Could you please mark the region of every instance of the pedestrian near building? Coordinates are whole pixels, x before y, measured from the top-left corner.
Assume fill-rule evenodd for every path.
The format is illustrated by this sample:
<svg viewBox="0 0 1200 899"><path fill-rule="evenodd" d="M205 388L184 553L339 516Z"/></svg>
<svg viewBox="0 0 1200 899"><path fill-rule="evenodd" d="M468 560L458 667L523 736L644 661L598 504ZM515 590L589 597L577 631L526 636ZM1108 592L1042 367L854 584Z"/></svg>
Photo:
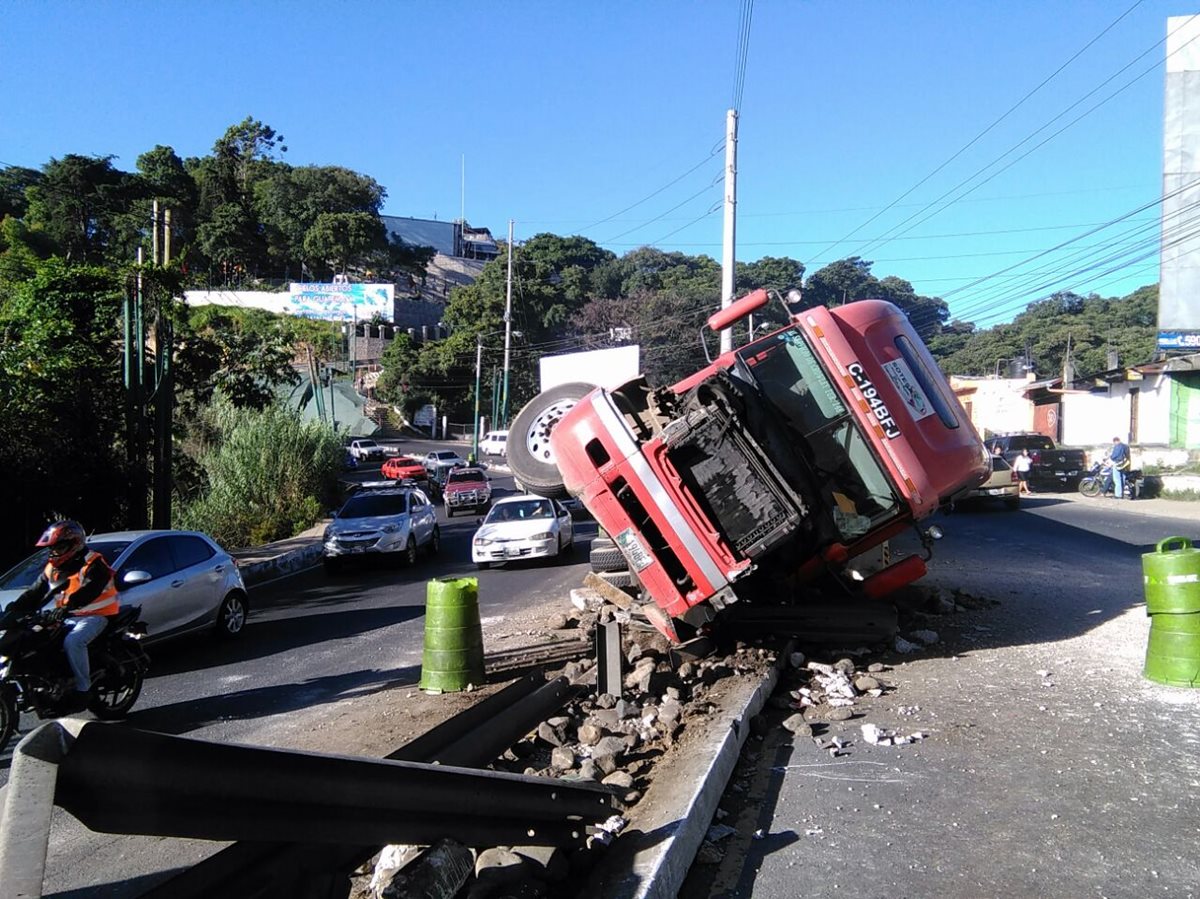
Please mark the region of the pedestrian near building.
<svg viewBox="0 0 1200 899"><path fill-rule="evenodd" d="M1131 467L1131 454L1128 446L1122 442L1120 437L1114 437L1112 449L1109 454L1109 461L1111 465L1114 493L1114 498L1120 499L1125 497L1125 474Z"/></svg>
<svg viewBox="0 0 1200 899"><path fill-rule="evenodd" d="M1013 468L1017 475L1019 482L1019 494L1024 495L1031 495L1032 492L1029 486L1028 480L1029 474L1032 464L1032 460L1027 447L1015 459L1013 463Z"/></svg>

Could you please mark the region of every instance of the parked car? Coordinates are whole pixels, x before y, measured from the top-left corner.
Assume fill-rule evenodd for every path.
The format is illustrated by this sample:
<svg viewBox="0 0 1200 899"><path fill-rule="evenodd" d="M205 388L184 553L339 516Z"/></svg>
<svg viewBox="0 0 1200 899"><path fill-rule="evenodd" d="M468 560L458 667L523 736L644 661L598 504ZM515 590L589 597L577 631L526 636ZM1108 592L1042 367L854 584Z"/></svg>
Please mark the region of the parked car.
<svg viewBox="0 0 1200 899"><path fill-rule="evenodd" d="M472 540L472 558L478 568L485 569L494 563L542 557L554 557L572 550L574 537L571 514L556 501L530 494L499 499L481 523Z"/></svg>
<svg viewBox="0 0 1200 899"><path fill-rule="evenodd" d="M470 510L479 513L486 511L491 506L491 489L488 477L482 469L473 467L450 469L442 490L444 503L448 517L452 517L457 511Z"/></svg>
<svg viewBox="0 0 1200 899"><path fill-rule="evenodd" d="M371 439L358 439L351 441L349 447L349 451L354 458L360 462L374 460L381 460L385 457L384 448Z"/></svg>
<svg viewBox="0 0 1200 899"><path fill-rule="evenodd" d="M507 451L507 446L508 430L487 431L483 438L479 443L479 450L483 455L492 456L505 456Z"/></svg>
<svg viewBox="0 0 1200 899"><path fill-rule="evenodd" d="M425 492L417 488L385 482L386 486L362 487L348 499L325 530L323 538L323 564L328 572L333 573L339 570L344 562L351 557L384 555L408 565L415 564L419 549L425 549L435 555L441 547L435 509Z"/></svg>
<svg viewBox="0 0 1200 899"><path fill-rule="evenodd" d="M1015 510L1020 506L1020 483L1015 471L1005 458L999 455L991 455L992 473L988 480L976 488L967 491L952 501L957 504L967 501L991 499L1001 499L1006 507Z"/></svg>
<svg viewBox="0 0 1200 899"><path fill-rule="evenodd" d="M453 468L468 465L467 461L453 451L435 451L427 454L424 461L424 465L427 472L432 475Z"/></svg>
<svg viewBox="0 0 1200 899"><path fill-rule="evenodd" d="M987 445L994 453L996 446L1010 465L1026 449L1030 450L1031 465L1028 478L1031 487L1075 490L1087 470L1085 455L1083 449L1071 449L1057 446L1052 438L1036 432L1014 432L989 438Z"/></svg>
<svg viewBox="0 0 1200 899"><path fill-rule="evenodd" d="M407 456L398 456L386 460L381 469L381 474L386 478L397 480L408 478L419 479L425 477L426 471L423 461Z"/></svg>
<svg viewBox="0 0 1200 899"><path fill-rule="evenodd" d="M223 637L235 637L243 631L250 607L243 579L232 557L208 536L200 532L168 530L143 530L97 534L88 538L88 548L100 553L114 570L122 608L138 606L147 629L147 644L208 629ZM0 607L6 606L35 580L46 564L47 551L43 548L0 577Z"/></svg>

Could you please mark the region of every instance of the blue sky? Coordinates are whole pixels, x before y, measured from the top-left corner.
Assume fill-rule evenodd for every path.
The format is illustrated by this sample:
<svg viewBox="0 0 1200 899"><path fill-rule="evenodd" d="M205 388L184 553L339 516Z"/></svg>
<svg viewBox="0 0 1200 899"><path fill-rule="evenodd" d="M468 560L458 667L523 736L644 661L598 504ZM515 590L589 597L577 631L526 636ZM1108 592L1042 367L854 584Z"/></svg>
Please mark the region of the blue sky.
<svg viewBox="0 0 1200 899"><path fill-rule="evenodd" d="M737 73L742 2L466 3L387 2L10 2L0 12L0 163L36 166L64 153L113 154L122 169L159 142L185 156L205 154L228 126L253 115L285 135L290 164L340 164L371 175L388 190L385 214L458 219L466 157L466 219L503 239L511 217L518 241L543 231L584 235L620 254L643 244L721 258L723 141ZM740 105L737 259L790 255L810 271L851 254L874 261L873 273L909 279L920 294L946 297L955 315L986 325L1010 319L1030 301L1062 288L1116 297L1157 279L1155 202L1161 193L1163 77L1167 18L1199 12L1184 2L1118 0L877 2L756 0L753 7Z"/></svg>

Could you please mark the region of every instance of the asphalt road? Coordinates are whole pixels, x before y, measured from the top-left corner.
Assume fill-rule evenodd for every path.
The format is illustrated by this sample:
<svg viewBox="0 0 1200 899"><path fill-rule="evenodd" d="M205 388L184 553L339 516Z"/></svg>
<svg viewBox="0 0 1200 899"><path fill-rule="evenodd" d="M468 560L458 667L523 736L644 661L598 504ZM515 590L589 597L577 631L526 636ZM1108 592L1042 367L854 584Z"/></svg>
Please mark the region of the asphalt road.
<svg viewBox="0 0 1200 899"><path fill-rule="evenodd" d="M1133 503L1050 495L1033 497L1018 513L997 508L946 515L928 582L997 600L996 607L938 617L924 625L938 631L942 642L916 655L886 655L890 669L879 677L892 688L880 698L860 701L856 719L820 728L822 737L841 736L853 742L838 759L776 726L751 743L722 805L736 833L722 841L723 863L696 865L681 895L685 898L749 896L784 899L840 895L870 897L1186 897L1200 893L1200 691L1161 686L1141 678L1148 626L1142 603L1140 555L1166 535L1200 536L1200 507L1179 503L1180 518ZM867 745L861 738L861 724L929 734L922 743L892 747Z"/></svg>
<svg viewBox="0 0 1200 899"><path fill-rule="evenodd" d="M438 558L422 557L412 570L368 562L330 578L318 567L251 590L251 615L244 633L235 641L220 642L202 635L151 648L152 665L142 696L127 720L131 727L224 742L287 747L320 715L320 708L375 691L415 688L421 671L426 581L435 576L469 574L479 578L480 613L486 630L523 605L565 595L581 581L587 561L586 545L595 532L594 522L576 521L577 552L558 561L531 561L479 572L471 561L469 543L477 519L462 515L446 521L444 509L438 508L443 545ZM211 844L91 834L66 813L55 813L44 894L73 897L134 897L153 881L153 873L191 864L211 851ZM512 478L497 473L492 484L499 496L512 491ZM7 782L12 745L0 757L0 784ZM28 716L22 722L22 734L39 722Z"/></svg>

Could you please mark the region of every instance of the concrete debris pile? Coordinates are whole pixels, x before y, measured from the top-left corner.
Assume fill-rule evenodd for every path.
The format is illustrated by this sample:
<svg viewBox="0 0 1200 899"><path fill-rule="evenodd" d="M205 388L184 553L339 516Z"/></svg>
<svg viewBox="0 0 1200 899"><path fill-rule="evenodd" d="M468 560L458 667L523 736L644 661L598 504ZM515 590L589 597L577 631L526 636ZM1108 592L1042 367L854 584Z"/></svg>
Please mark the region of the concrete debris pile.
<svg viewBox="0 0 1200 899"><path fill-rule="evenodd" d="M474 850L444 839L433 847L389 847L357 878L355 899L384 899L422 895L465 896L469 899L517 896L564 898L577 895L580 879L586 877L608 846L636 815L636 807L653 778L655 764L680 743L689 723L707 719L717 711L716 694L730 678L762 675L777 662L774 652L744 645L727 654L690 661L673 658L670 644L655 631L632 626L623 629L621 695L600 693L597 661L592 657L580 658L547 675L561 674L583 689L580 695L507 750L491 767L495 770L572 781L594 782L610 787L624 806L623 814L612 817L589 836L586 847L575 850L506 846ZM637 617L628 610L595 600L592 591L575 592L575 611L547 620L548 630L579 629L589 633L597 623L615 619L627 623Z"/></svg>

